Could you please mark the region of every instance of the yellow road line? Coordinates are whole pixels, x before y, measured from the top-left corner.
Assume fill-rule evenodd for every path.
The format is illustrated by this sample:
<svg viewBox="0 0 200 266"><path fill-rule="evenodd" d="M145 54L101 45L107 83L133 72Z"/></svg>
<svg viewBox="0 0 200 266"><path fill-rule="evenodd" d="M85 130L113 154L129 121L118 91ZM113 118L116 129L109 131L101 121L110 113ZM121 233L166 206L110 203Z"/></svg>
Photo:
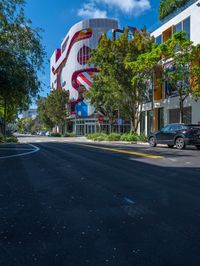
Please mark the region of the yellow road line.
<svg viewBox="0 0 200 266"><path fill-rule="evenodd" d="M126 154L135 155L148 158L155 159L160 159L164 157L161 156L150 154L139 152L130 151L128 150L118 149L106 147L98 146L83 144L75 143L78 145L92 148L104 150L113 151L118 153L122 153ZM74 142L73 144L75 144Z"/></svg>

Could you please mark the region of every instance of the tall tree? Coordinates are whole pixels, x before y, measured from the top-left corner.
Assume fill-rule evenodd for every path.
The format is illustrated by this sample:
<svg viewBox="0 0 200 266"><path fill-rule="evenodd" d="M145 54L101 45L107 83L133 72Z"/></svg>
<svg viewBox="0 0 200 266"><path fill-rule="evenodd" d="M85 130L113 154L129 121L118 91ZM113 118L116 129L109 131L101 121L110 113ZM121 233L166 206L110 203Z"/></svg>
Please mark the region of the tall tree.
<svg viewBox="0 0 200 266"><path fill-rule="evenodd" d="M45 97L39 97L37 101L37 109L38 117L40 124L44 125L47 129L51 130L53 128L54 124L50 118L49 117L47 111L47 98Z"/></svg>
<svg viewBox="0 0 200 266"><path fill-rule="evenodd" d="M167 82L172 86L173 90L177 91L179 99L180 123L184 122L183 116L184 110L184 103L189 95L197 97L200 91L199 86L194 86L194 81L198 85L200 84L200 68L199 61L197 61L200 56L199 52L200 52L199 48L193 45L193 43L189 40L184 32L181 32L174 34L172 38L168 40L165 44L161 45L162 53L162 58L164 65L164 71L163 79ZM165 67L168 61L173 59L173 64L172 68Z"/></svg>
<svg viewBox="0 0 200 266"><path fill-rule="evenodd" d="M138 113L140 113L140 108L144 93L144 89L139 82L132 82L132 71L126 67L126 63L136 59L139 54L149 50L152 44L153 40L145 30L136 32L134 38L131 39L127 28L124 33L117 40L111 40L105 36L102 39L97 48L92 51L91 62L98 66L99 72L95 78L91 90L87 95L91 100L92 104L99 109L103 106L106 111L106 115L110 114L110 121L118 109L123 117L125 117L130 119L132 127L131 130L136 132L138 125Z"/></svg>
<svg viewBox="0 0 200 266"><path fill-rule="evenodd" d="M48 119L52 122L53 126L57 126L61 128L62 129L65 124L67 113L67 105L69 102L69 93L63 90L59 89L60 90L55 90L51 92L51 94L47 97L46 104L46 110Z"/></svg>
<svg viewBox="0 0 200 266"><path fill-rule="evenodd" d="M42 45L41 44L41 39L39 33L40 29L33 29L31 26L31 21L26 18L24 14L24 8L25 0L2 0L0 3L0 98L3 102L4 114L4 134L6 131L6 127L7 109L11 110L14 114L17 110L22 109L27 106L31 102L31 98L35 96L39 92L40 83L37 76L37 71L41 70L45 53Z"/></svg>
<svg viewBox="0 0 200 266"><path fill-rule="evenodd" d="M197 98L200 94L200 49L199 45L195 46L187 38L186 34L184 32L180 32L174 34L172 38L167 41L167 42L160 45L156 45L152 46L152 50L139 56L135 62L130 63L130 67L131 67L133 71L137 71L140 76L141 73L146 74L146 78L148 79L155 73L158 68L162 70L162 75L159 82L167 82L173 89L173 91L176 91L179 98L179 104L180 122L183 123L183 119L184 103L189 95L193 96Z"/></svg>

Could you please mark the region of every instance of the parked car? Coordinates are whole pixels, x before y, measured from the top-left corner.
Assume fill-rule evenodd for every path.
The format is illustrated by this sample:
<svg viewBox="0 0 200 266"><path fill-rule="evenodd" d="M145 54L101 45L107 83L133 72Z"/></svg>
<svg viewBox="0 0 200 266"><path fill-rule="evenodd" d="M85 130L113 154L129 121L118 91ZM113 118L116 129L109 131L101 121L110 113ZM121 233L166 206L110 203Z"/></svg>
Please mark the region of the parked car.
<svg viewBox="0 0 200 266"><path fill-rule="evenodd" d="M157 144L164 144L168 145L169 148L174 148L172 147L176 146L176 148L180 150L184 149L187 145L192 145L196 146L197 149L200 150L200 125L190 124L170 124L161 129L161 130L154 133L149 134L148 139L149 143L151 147L156 147Z"/></svg>
<svg viewBox="0 0 200 266"><path fill-rule="evenodd" d="M46 136L45 131L41 131L40 133L39 131L39 136L45 136L45 134Z"/></svg>

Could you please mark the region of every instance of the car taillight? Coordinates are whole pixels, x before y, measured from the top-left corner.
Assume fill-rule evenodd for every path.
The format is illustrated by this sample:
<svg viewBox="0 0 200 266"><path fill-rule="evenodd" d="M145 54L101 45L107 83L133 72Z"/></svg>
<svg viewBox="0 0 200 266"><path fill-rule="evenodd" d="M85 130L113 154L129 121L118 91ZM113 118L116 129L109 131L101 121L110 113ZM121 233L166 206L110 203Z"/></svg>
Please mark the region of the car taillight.
<svg viewBox="0 0 200 266"><path fill-rule="evenodd" d="M194 130L193 129L189 129L185 131L187 132L185 133L189 134L194 133Z"/></svg>

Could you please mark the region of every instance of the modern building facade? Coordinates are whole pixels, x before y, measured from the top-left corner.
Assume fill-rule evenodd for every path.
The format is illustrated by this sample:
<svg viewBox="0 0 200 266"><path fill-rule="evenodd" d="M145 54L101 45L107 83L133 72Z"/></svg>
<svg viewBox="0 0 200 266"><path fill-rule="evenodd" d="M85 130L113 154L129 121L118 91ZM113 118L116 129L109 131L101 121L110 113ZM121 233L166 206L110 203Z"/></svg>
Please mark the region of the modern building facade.
<svg viewBox="0 0 200 266"><path fill-rule="evenodd" d="M153 88L153 101L148 103L144 104L143 109L144 110L141 117L140 127L139 131L147 134L151 131L158 130L165 125L169 123L175 123L179 122L179 98L176 91L173 91L171 87L167 83L159 84L154 81ZM165 21L156 30L152 32L152 36L154 36L157 43L160 44L166 41L171 38L173 33L181 31L185 31L188 37L195 45L200 43L200 33L199 29L200 21L200 1L191 0L187 2L186 6L178 10L165 19ZM190 96L184 101L184 123L200 123L200 100L196 101Z"/></svg>
<svg viewBox="0 0 200 266"><path fill-rule="evenodd" d="M26 118L31 117L33 119L35 119L37 116L37 109L35 108L31 108L27 110L22 112L22 114L20 115L22 118Z"/></svg>
<svg viewBox="0 0 200 266"><path fill-rule="evenodd" d="M60 89L64 89L69 92L69 95L71 104L68 111L68 118L72 124L73 131L80 135L95 132L97 125L97 115L93 106L91 105L89 100L84 99L83 94L89 90L94 77L97 73L97 69L96 66L88 65L87 61L90 57L90 50L96 48L103 34L118 28L118 22L114 19L87 19L76 24L71 28L61 44L60 48L55 50L51 58L50 65L50 73L51 90Z"/></svg>

